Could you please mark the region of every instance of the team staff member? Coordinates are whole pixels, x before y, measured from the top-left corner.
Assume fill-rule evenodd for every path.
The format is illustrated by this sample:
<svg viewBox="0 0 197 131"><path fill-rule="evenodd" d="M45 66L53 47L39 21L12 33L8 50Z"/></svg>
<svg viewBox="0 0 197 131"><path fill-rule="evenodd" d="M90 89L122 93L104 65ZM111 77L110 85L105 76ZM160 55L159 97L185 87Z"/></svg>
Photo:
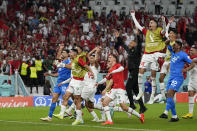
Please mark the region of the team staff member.
<svg viewBox="0 0 197 131"><path fill-rule="evenodd" d="M139 92L138 81L138 76L139 68L141 57L142 46L141 44L140 37L141 36L137 35L138 45L136 42L132 41L130 42L128 46L123 42L123 37L122 39L119 35L119 32L115 30L115 32L114 33L118 40L116 44L116 45L120 45L125 49L128 54L128 63L129 77L127 81L126 88L127 93L129 101L130 101L130 107L134 109L136 109L136 106L134 105L133 96L133 91L137 97ZM141 97L138 101L138 102L140 106L140 113L144 113L147 109L144 105L142 98Z"/></svg>

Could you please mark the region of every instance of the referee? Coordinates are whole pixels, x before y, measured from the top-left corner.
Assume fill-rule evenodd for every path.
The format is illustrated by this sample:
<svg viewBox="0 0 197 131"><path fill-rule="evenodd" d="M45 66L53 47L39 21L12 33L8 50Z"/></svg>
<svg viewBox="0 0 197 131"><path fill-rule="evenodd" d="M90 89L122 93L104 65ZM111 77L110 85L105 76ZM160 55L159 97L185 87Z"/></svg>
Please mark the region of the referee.
<svg viewBox="0 0 197 131"><path fill-rule="evenodd" d="M132 41L130 42L128 46L123 42L123 38L119 36L119 32L115 30L115 32L114 33L117 38L117 41L115 46L116 50L119 46L122 46L126 51L128 55L128 63L129 77L127 81L126 88L127 93L129 101L130 101L130 107L134 109L136 109L136 108L135 104L134 106L133 93L137 96L139 92L138 81L138 76L139 68L141 57L142 47L141 42L142 44L139 34L137 35L137 39L138 45L136 42ZM140 105L140 109L139 111L140 113L144 113L147 109L144 105L142 98L141 97L138 101L139 105Z"/></svg>

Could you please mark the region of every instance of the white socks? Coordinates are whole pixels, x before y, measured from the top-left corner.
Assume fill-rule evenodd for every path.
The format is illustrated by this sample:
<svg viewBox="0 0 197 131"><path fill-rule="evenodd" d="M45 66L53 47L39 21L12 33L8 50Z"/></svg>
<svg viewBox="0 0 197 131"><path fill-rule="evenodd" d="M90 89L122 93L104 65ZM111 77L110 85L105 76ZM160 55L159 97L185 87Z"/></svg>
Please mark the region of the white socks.
<svg viewBox="0 0 197 131"><path fill-rule="evenodd" d="M111 119L110 111L108 106L104 107L104 110L107 117L108 121L112 122L112 117Z"/></svg>
<svg viewBox="0 0 197 131"><path fill-rule="evenodd" d="M82 111L80 110L76 110L76 115L77 113L76 120L81 121L82 119Z"/></svg>
<svg viewBox="0 0 197 131"><path fill-rule="evenodd" d="M165 87L164 83L160 83L160 91L163 98L165 98Z"/></svg>
<svg viewBox="0 0 197 131"><path fill-rule="evenodd" d="M141 115L137 112L131 108L129 106L128 113L130 113L138 117L139 118L141 118Z"/></svg>
<svg viewBox="0 0 197 131"><path fill-rule="evenodd" d="M143 74L140 74L139 72L138 78L138 82L139 90L139 94L143 93L142 89L143 83Z"/></svg>
<svg viewBox="0 0 197 131"><path fill-rule="evenodd" d="M100 112L101 114L101 119L105 121L106 121L105 112L106 111L102 111Z"/></svg>
<svg viewBox="0 0 197 131"><path fill-rule="evenodd" d="M172 118L177 118L177 115L172 115Z"/></svg>
<svg viewBox="0 0 197 131"><path fill-rule="evenodd" d="M164 114L168 115L168 111L166 110L165 109Z"/></svg>
<svg viewBox="0 0 197 131"><path fill-rule="evenodd" d="M61 108L60 115L63 116L66 109L66 106L62 105L61 104Z"/></svg>
<svg viewBox="0 0 197 131"><path fill-rule="evenodd" d="M155 78L152 78L152 89L151 98L154 98L155 93L156 89L156 82Z"/></svg>
<svg viewBox="0 0 197 131"><path fill-rule="evenodd" d="M117 106L116 105L113 109L114 111L123 112L122 108Z"/></svg>
<svg viewBox="0 0 197 131"><path fill-rule="evenodd" d="M72 114L72 110L74 110L76 106L75 105L73 102L72 105L65 111L69 114Z"/></svg>
<svg viewBox="0 0 197 131"><path fill-rule="evenodd" d="M97 114L93 111L89 113L93 116L94 119L98 119L98 118Z"/></svg>
<svg viewBox="0 0 197 131"><path fill-rule="evenodd" d="M189 113L193 114L194 104L194 97L190 97L189 95Z"/></svg>

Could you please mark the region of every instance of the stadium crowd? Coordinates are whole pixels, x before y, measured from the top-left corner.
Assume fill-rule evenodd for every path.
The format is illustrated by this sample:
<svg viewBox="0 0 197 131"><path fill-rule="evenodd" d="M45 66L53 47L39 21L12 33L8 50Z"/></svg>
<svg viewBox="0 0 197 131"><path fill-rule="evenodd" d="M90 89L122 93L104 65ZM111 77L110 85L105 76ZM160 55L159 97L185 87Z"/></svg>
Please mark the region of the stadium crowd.
<svg viewBox="0 0 197 131"><path fill-rule="evenodd" d="M125 39L126 43L136 39L136 33L137 31L131 18L130 19L130 14L126 14L125 12L121 12L118 15L115 10L111 10L109 14L106 14L103 10L99 16L99 12L94 12L88 4L89 0L23 0L0 0L0 68L4 73L6 65L10 64L13 71L19 70L23 62L27 61L29 66L34 63L34 62L39 55L43 65L43 69L46 71L54 71L56 68L52 65L56 55L58 45L64 43L66 48L67 49L71 49L78 45L82 46L86 52L88 52L97 46L101 46L102 48L100 59L101 72L105 72L106 70L108 56L112 53L117 55L121 64L125 67L127 66L127 53L123 48L115 46L116 39L113 33L116 28ZM190 48L193 44L197 44L197 8L192 16L175 16L175 21L171 24L170 28L174 28L177 29L178 37L184 44L185 51L188 52ZM162 14L161 13L156 15L146 12L144 8L140 8L136 13L136 18L140 23L146 27L148 27L149 20L154 17L159 19ZM141 38L143 42L143 47L145 39L141 33ZM168 17L166 14L166 23L168 23ZM159 21L161 27L162 22ZM128 74L126 70L124 74ZM146 4L143 0L142 3ZM161 21L161 19L157 20Z"/></svg>

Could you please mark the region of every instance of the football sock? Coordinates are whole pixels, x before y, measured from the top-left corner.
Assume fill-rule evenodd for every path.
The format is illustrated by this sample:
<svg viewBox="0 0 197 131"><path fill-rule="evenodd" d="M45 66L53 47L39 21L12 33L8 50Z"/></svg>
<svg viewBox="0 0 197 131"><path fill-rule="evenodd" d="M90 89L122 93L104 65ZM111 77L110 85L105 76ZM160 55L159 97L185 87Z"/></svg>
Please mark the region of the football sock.
<svg viewBox="0 0 197 131"><path fill-rule="evenodd" d="M66 106L62 105L61 104L61 108L60 115L63 116L66 109Z"/></svg>
<svg viewBox="0 0 197 131"><path fill-rule="evenodd" d="M151 98L153 98L155 94L156 88L156 81L154 77L152 79L152 89Z"/></svg>
<svg viewBox="0 0 197 131"><path fill-rule="evenodd" d="M73 102L72 105L65 111L69 114L72 114L72 110L74 110L76 106L75 105Z"/></svg>
<svg viewBox="0 0 197 131"><path fill-rule="evenodd" d="M100 114L101 112L101 118L102 120L106 120L105 113L105 111L101 111Z"/></svg>
<svg viewBox="0 0 197 131"><path fill-rule="evenodd" d="M165 87L164 83L160 83L160 91L163 98L165 97Z"/></svg>
<svg viewBox="0 0 197 131"><path fill-rule="evenodd" d="M117 106L116 105L113 109L114 111L123 112L122 108Z"/></svg>
<svg viewBox="0 0 197 131"><path fill-rule="evenodd" d="M108 106L104 107L104 110L107 117L108 121L112 122L112 117L111 119L110 111Z"/></svg>
<svg viewBox="0 0 197 131"><path fill-rule="evenodd" d="M49 115L48 115L51 119L56 106L56 103L52 103L49 110Z"/></svg>
<svg viewBox="0 0 197 131"><path fill-rule="evenodd" d="M170 103L170 108L173 116L177 115L176 114L175 105L173 98L169 97L168 99Z"/></svg>
<svg viewBox="0 0 197 131"><path fill-rule="evenodd" d="M76 114L77 114L76 120L80 120L78 121L82 120L82 111L80 110L76 110Z"/></svg>
<svg viewBox="0 0 197 131"><path fill-rule="evenodd" d="M138 83L139 89L139 93L140 93L144 92L142 91L143 81L143 74L140 74L139 72L138 79Z"/></svg>
<svg viewBox="0 0 197 131"><path fill-rule="evenodd" d="M169 98L167 98L165 111L166 112L164 112L167 116L169 111L171 107L171 106Z"/></svg>
<svg viewBox="0 0 197 131"><path fill-rule="evenodd" d="M89 113L94 117L92 118L97 118L98 120L98 118L97 114L93 111Z"/></svg>
<svg viewBox="0 0 197 131"><path fill-rule="evenodd" d="M129 106L128 113L130 113L138 117L139 118L141 118L141 115L137 112L131 108Z"/></svg>
<svg viewBox="0 0 197 131"><path fill-rule="evenodd" d="M189 113L193 114L194 104L194 97L189 97Z"/></svg>

